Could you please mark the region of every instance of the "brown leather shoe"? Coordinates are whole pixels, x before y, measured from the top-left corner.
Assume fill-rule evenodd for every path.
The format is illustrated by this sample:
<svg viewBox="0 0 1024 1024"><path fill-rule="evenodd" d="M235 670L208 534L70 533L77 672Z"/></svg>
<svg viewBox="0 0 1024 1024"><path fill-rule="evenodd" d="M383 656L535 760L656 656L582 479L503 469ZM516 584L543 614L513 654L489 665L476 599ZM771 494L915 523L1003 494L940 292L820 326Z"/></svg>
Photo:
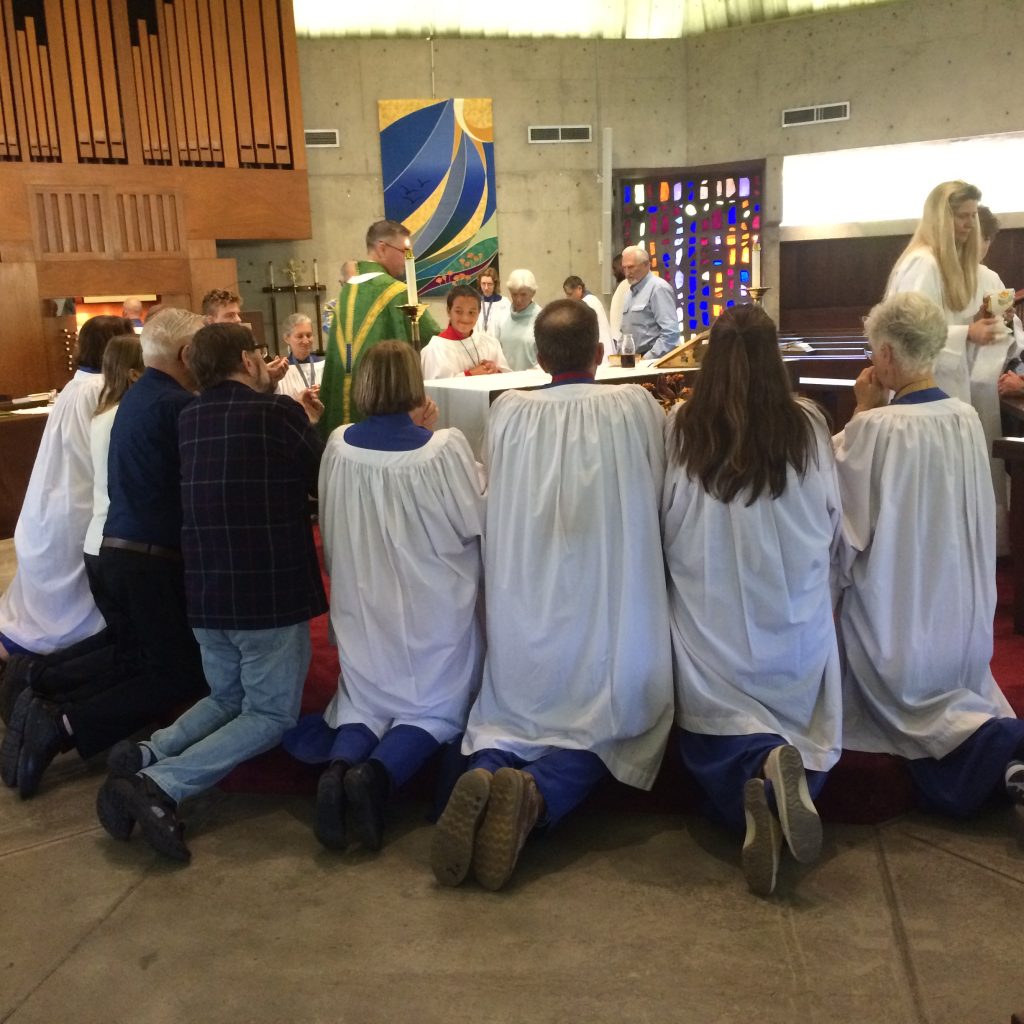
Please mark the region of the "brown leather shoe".
<svg viewBox="0 0 1024 1024"><path fill-rule="evenodd" d="M520 770L502 767L494 774L486 816L477 836L473 858L473 869L479 884L492 891L497 891L505 885L514 870L520 852L528 836L543 813L544 807L543 799L532 776Z"/></svg>

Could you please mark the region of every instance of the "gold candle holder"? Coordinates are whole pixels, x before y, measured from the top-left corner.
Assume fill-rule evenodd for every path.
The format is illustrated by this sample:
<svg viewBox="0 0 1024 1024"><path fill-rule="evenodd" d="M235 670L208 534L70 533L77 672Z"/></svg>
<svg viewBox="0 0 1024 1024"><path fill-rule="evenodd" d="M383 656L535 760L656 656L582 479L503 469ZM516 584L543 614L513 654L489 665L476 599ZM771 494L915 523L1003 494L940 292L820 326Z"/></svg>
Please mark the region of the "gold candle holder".
<svg viewBox="0 0 1024 1024"><path fill-rule="evenodd" d="M409 323L411 341L416 352L419 353L421 349L421 343L419 321L423 314L429 307L424 304L410 304L406 303L399 307Z"/></svg>
<svg viewBox="0 0 1024 1024"><path fill-rule="evenodd" d="M761 306L763 297L770 289L769 287L750 287L747 290L754 303Z"/></svg>

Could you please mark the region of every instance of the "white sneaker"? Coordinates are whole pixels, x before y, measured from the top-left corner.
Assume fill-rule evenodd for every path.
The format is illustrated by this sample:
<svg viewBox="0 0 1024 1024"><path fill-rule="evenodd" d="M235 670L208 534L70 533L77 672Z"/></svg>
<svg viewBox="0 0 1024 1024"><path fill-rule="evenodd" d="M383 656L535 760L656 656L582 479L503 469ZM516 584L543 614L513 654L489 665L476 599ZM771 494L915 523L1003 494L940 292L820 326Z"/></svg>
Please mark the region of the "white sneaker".
<svg viewBox="0 0 1024 1024"><path fill-rule="evenodd" d="M794 858L801 863L811 863L819 857L822 841L822 829L821 822L810 796L803 764L798 750L793 745L782 745L773 749L765 760L764 777L772 783L781 828L787 844Z"/></svg>
<svg viewBox="0 0 1024 1024"><path fill-rule="evenodd" d="M782 839L780 826L769 806L763 778L754 778L745 782L743 796L746 832L741 854L741 865L748 887L753 894L764 897L771 895L775 887L779 862Z"/></svg>

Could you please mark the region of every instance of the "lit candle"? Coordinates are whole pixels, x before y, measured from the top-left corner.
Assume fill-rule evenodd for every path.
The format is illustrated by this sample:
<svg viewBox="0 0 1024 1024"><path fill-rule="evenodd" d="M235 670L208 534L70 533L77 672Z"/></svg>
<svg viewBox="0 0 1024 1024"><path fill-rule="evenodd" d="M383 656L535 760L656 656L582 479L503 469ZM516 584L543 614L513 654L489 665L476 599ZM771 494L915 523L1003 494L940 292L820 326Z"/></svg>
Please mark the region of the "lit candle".
<svg viewBox="0 0 1024 1024"><path fill-rule="evenodd" d="M405 254L406 280L408 292L408 305L418 305L418 295L416 279L416 271L414 257L411 242L406 242Z"/></svg>
<svg viewBox="0 0 1024 1024"><path fill-rule="evenodd" d="M314 286L318 287L319 282L318 277L318 270L317 259L314 258L313 262L313 266Z"/></svg>
<svg viewBox="0 0 1024 1024"><path fill-rule="evenodd" d="M751 261L751 287L757 288L761 287L761 247L759 241L753 245Z"/></svg>

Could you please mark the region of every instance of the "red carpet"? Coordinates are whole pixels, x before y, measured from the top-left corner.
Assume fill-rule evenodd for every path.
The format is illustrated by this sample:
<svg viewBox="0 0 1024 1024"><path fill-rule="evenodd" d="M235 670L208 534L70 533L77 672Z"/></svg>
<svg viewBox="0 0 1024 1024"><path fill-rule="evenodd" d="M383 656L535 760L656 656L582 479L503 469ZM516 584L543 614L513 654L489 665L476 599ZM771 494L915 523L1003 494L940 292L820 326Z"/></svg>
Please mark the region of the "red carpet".
<svg viewBox="0 0 1024 1024"><path fill-rule="evenodd" d="M876 823L909 811L913 803L911 784L900 758L846 751L831 774L818 803L823 819L849 823ZM675 744L671 742L653 792L646 794L609 780L594 796L593 803L609 810L694 810L698 803L696 786L683 768ZM299 763L278 748L238 766L221 784L223 789L234 792L286 794L312 794L320 769ZM997 571L998 601L994 628L995 644L992 672L1017 714L1024 717L1024 681L1021 668L1024 663L1024 636L1012 632L1012 592L1009 568L1002 564ZM303 694L302 713L323 710L335 692L338 670L337 652L327 641L327 615L312 622L313 658ZM419 780L415 788L425 796L431 792L432 780Z"/></svg>

